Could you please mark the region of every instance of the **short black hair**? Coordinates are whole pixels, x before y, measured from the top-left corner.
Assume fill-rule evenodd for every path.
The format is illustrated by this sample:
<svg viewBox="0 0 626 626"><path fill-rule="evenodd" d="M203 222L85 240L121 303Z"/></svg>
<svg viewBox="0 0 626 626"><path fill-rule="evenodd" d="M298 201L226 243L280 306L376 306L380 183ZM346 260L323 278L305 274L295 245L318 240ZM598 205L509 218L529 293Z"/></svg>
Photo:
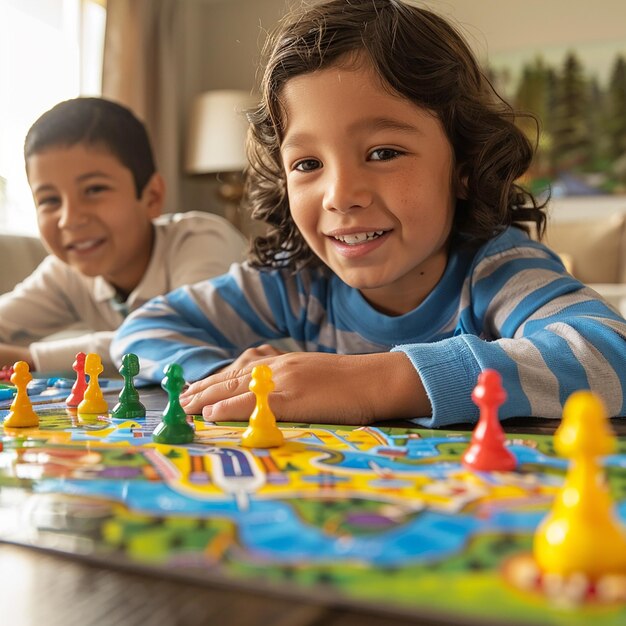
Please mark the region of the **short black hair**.
<svg viewBox="0 0 626 626"><path fill-rule="evenodd" d="M39 117L30 128L25 138L24 155L26 166L29 157L50 147L63 146L71 146L81 143L90 146L101 146L106 148L126 167L132 172L137 198L140 198L147 183L156 171L156 167L150 140L144 124L126 107L108 99L93 97L79 97L61 102Z"/></svg>

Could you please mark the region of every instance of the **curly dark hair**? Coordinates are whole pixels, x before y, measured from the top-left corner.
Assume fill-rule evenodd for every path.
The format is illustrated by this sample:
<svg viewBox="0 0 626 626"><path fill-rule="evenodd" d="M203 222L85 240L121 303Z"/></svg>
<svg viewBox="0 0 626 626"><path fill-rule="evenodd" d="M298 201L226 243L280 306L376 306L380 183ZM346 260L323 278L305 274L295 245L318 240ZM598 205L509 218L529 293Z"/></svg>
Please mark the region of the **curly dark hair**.
<svg viewBox="0 0 626 626"><path fill-rule="evenodd" d="M452 244L478 246L513 224L528 232L528 223L534 223L539 237L544 233L546 218L543 205L515 181L526 172L533 158L534 147L514 122L516 113L496 92L464 39L446 20L434 13L401 0L329 0L283 18L265 47L266 62L261 85L261 103L249 115L251 125L248 146L249 166L246 179L245 202L253 217L267 223L267 232L254 240L250 260L257 267L287 267L293 269L322 263L311 251L291 218L280 151L283 134L284 113L280 101L282 87L293 77L365 56L390 90L435 113L442 123L453 150L459 176L466 188L465 199L457 200L452 231Z"/></svg>

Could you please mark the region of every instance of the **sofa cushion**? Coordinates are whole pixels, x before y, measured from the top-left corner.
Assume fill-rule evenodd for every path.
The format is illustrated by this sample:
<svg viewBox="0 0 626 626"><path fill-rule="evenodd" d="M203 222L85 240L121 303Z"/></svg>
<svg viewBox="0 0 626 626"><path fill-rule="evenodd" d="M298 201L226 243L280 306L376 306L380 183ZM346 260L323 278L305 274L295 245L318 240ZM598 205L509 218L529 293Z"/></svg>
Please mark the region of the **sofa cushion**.
<svg viewBox="0 0 626 626"><path fill-rule="evenodd" d="M583 283L611 283L626 282L626 214L615 214L599 219L588 219L572 221L549 221L544 242L557 253L571 260L571 273Z"/></svg>
<svg viewBox="0 0 626 626"><path fill-rule="evenodd" d="M2 270L0 274L0 294L11 291L15 285L31 274L47 254L40 240L35 237L16 235L0 235L0 257L2 264Z"/></svg>

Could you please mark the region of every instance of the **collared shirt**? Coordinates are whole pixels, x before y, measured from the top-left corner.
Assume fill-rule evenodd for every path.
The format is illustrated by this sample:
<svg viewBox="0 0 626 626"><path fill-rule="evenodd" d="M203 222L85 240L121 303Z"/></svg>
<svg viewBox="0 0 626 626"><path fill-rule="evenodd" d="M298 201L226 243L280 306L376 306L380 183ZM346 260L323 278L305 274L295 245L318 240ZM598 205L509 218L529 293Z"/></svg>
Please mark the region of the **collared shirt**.
<svg viewBox="0 0 626 626"><path fill-rule="evenodd" d="M16 345L29 345L37 369L44 371L70 370L77 352L95 352L101 356L106 373L115 372L109 354L109 345L114 332L128 314L155 296L165 294L178 287L219 275L227 271L231 263L242 260L246 247L246 241L242 234L223 218L208 213L189 212L164 215L154 220L155 238L150 263L142 279L125 301L121 301L114 287L101 277L87 277L52 255L46 257L33 273L11 292L0 296L0 342ZM39 341L47 336L78 326L86 332L59 339Z"/></svg>

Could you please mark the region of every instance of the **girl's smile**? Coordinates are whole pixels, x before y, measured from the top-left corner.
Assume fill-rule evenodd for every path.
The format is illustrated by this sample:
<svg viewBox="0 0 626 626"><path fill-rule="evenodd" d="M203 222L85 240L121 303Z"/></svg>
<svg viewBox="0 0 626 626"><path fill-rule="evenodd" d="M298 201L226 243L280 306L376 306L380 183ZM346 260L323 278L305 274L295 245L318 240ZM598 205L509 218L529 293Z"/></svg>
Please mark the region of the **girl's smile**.
<svg viewBox="0 0 626 626"><path fill-rule="evenodd" d="M393 315L403 314L417 307L437 284L446 267L448 242L456 199L453 190L453 152L439 119L433 114L385 88L368 63L357 57L323 70L297 76L286 83L281 96L286 113L281 155L286 174L290 210L294 221L312 251L346 283L358 289L376 309Z"/></svg>
<svg viewBox="0 0 626 626"><path fill-rule="evenodd" d="M343 232L339 230L334 233L328 234L338 254L347 257L353 258L370 253L383 243L392 231L392 229L369 229L360 231L347 231Z"/></svg>

